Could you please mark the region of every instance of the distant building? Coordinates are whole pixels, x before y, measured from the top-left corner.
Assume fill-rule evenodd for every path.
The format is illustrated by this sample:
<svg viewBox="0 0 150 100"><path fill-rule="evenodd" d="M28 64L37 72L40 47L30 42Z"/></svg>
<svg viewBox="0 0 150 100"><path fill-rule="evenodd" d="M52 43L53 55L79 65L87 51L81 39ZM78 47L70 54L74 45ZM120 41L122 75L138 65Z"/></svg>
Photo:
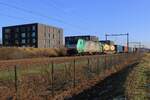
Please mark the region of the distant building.
<svg viewBox="0 0 150 100"><path fill-rule="evenodd" d="M2 30L2 36L3 46L8 47L27 47L44 48L59 48L63 46L63 29L47 25L36 23L30 23L32 24L27 24L11 26L3 27Z"/></svg>
<svg viewBox="0 0 150 100"><path fill-rule="evenodd" d="M70 47L74 48L76 46L78 39L83 39L89 41L99 41L98 37L94 36L87 35L83 36L85 35L81 36L66 36L65 39L65 45L66 47Z"/></svg>
<svg viewBox="0 0 150 100"><path fill-rule="evenodd" d="M98 41L103 44L114 45L114 42L110 40L100 40L102 41Z"/></svg>

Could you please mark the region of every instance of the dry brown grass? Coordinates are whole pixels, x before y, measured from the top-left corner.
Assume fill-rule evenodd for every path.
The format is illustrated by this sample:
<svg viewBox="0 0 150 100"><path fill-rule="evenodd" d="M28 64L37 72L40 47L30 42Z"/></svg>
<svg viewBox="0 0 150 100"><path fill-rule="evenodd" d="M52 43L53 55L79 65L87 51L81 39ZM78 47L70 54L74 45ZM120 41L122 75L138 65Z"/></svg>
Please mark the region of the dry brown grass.
<svg viewBox="0 0 150 100"><path fill-rule="evenodd" d="M0 60L16 59L30 58L43 57L53 57L62 56L66 55L66 51L65 48L57 49L59 48L0 48Z"/></svg>
<svg viewBox="0 0 150 100"><path fill-rule="evenodd" d="M54 89L54 95L60 94L61 97L68 95L76 94L91 86L93 86L98 80L99 82L99 77L98 76L102 76L100 78L101 79L114 72L121 70L124 63L120 63L120 65L108 69L104 68L101 68L102 72L97 76L96 69L97 71L97 58L95 58L91 57L89 64L88 66L87 62L87 58L77 60L75 64L75 75L74 72L74 63L63 58L61 59L64 59L64 62L58 64L54 64L54 73L53 75L54 79L53 83ZM18 90L19 91L15 92L14 80L7 79L11 81L9 82L3 80L2 79L0 83L4 83L5 84L0 85L0 100L6 100L11 97L15 100L16 96L17 97L21 100L46 100L46 95L50 98L51 98L52 90L52 69L50 65L51 63L47 64L38 64L40 65L35 64L31 64L28 66L20 66L26 68L17 68L18 72L17 71L18 79ZM48 49L44 49L24 48L19 48L17 49L30 53L28 54L33 54L36 56L43 56L43 52L49 52L47 51L42 51ZM73 86L74 74L75 76L76 88L72 88ZM60 49L55 49L59 54L63 54L62 50ZM99 66L103 66L104 60L100 60L101 64L103 64ZM5 91L1 91L5 89L2 87L6 87ZM10 73L9 77L11 76L12 78L12 74ZM88 74L83 72L87 72L88 70ZM98 77L96 81L95 77ZM61 100L59 97L57 100ZM128 58L129 62L132 57L131 57L129 60ZM115 56L113 57L117 57L119 56ZM118 57L122 59L124 58ZM90 67L90 69L86 69ZM89 75L91 76L93 77L89 77ZM12 90L9 89L13 88L12 89ZM99 55L98 58L100 57Z"/></svg>
<svg viewBox="0 0 150 100"><path fill-rule="evenodd" d="M150 79L149 74L150 76L150 54L145 54L145 55L142 59L140 63L140 64L135 67L134 68L127 79L126 84L126 89L125 91L127 96L129 100L150 100L150 98L148 96L149 92L150 94L148 87L148 86L150 83Z"/></svg>

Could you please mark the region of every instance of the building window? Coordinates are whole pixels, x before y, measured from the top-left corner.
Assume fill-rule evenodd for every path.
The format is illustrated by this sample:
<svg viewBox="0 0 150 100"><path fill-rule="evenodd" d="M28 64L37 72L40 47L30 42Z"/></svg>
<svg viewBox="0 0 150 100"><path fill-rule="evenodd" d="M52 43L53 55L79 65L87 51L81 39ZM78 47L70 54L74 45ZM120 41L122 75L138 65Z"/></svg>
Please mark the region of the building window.
<svg viewBox="0 0 150 100"><path fill-rule="evenodd" d="M35 45L32 45L32 47L35 47Z"/></svg>
<svg viewBox="0 0 150 100"><path fill-rule="evenodd" d="M5 45L8 45L9 44L8 41L5 41Z"/></svg>
<svg viewBox="0 0 150 100"><path fill-rule="evenodd" d="M24 32L26 31L26 28L25 27L21 27L21 31Z"/></svg>
<svg viewBox="0 0 150 100"><path fill-rule="evenodd" d="M55 28L53 28L53 33L55 33Z"/></svg>
<svg viewBox="0 0 150 100"><path fill-rule="evenodd" d="M16 32L15 34L15 38L18 38L18 34Z"/></svg>
<svg viewBox="0 0 150 100"><path fill-rule="evenodd" d="M26 42L26 40L24 39L22 39L22 44L25 44Z"/></svg>
<svg viewBox="0 0 150 100"><path fill-rule="evenodd" d="M35 31L36 29L36 27L34 26L32 26L32 31Z"/></svg>
<svg viewBox="0 0 150 100"><path fill-rule="evenodd" d="M32 39L32 43L36 43L36 39Z"/></svg>
<svg viewBox="0 0 150 100"><path fill-rule="evenodd" d="M32 30L31 29L30 27L27 27L27 30L28 32Z"/></svg>
<svg viewBox="0 0 150 100"><path fill-rule="evenodd" d="M26 45L22 45L22 47L26 47Z"/></svg>
<svg viewBox="0 0 150 100"><path fill-rule="evenodd" d="M32 32L32 37L35 37L35 32Z"/></svg>
<svg viewBox="0 0 150 100"><path fill-rule="evenodd" d="M24 38L26 37L26 33L22 33L21 35L23 39Z"/></svg>
<svg viewBox="0 0 150 100"><path fill-rule="evenodd" d="M30 39L29 40L28 38L27 43L30 43Z"/></svg>
<svg viewBox="0 0 150 100"><path fill-rule="evenodd" d="M46 48L46 40L43 40L44 47Z"/></svg>
<svg viewBox="0 0 150 100"><path fill-rule="evenodd" d="M30 47L30 45L25 46L28 47Z"/></svg>
<svg viewBox="0 0 150 100"><path fill-rule="evenodd" d="M54 38L54 33L53 35L53 40Z"/></svg>
<svg viewBox="0 0 150 100"><path fill-rule="evenodd" d="M17 40L15 40L15 44L18 45L19 43L19 41Z"/></svg>
<svg viewBox="0 0 150 100"><path fill-rule="evenodd" d="M11 29L7 28L5 29L5 33L10 33L11 31Z"/></svg>
<svg viewBox="0 0 150 100"><path fill-rule="evenodd" d="M19 28L18 27L14 30L17 32L19 32Z"/></svg>
<svg viewBox="0 0 150 100"><path fill-rule="evenodd" d="M50 46L50 39L49 41L49 48Z"/></svg>
<svg viewBox="0 0 150 100"><path fill-rule="evenodd" d="M9 35L7 34L5 34L5 39L8 39L9 37Z"/></svg>
<svg viewBox="0 0 150 100"><path fill-rule="evenodd" d="M59 35L61 32L59 29L58 31Z"/></svg>
<svg viewBox="0 0 150 100"><path fill-rule="evenodd" d="M29 38L30 37L30 33L27 33L27 37Z"/></svg>

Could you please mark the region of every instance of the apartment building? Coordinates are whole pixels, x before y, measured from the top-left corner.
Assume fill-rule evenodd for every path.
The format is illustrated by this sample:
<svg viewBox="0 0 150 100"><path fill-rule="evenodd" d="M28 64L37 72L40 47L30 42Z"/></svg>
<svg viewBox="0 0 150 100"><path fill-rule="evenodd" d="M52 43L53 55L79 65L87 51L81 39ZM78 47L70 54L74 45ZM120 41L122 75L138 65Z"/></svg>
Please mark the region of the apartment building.
<svg viewBox="0 0 150 100"><path fill-rule="evenodd" d="M63 45L63 29L61 28L56 27L43 24L37 23L32 23L30 24L24 24L20 25L8 26L2 28L2 36L3 46L8 47L27 47L44 48L61 48Z"/></svg>

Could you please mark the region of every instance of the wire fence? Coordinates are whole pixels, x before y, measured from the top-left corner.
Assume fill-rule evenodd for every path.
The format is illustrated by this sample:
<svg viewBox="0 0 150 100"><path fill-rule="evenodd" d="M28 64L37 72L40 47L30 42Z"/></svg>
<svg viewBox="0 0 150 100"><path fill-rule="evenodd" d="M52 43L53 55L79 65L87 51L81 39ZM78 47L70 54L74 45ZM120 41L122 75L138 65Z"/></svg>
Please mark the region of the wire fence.
<svg viewBox="0 0 150 100"><path fill-rule="evenodd" d="M97 77L107 69L109 69L118 65L138 61L141 55L140 54L132 53L125 53L123 54L102 55L95 56L75 57L67 57L51 58L47 58L32 60L26 60L10 61L0 62L0 98L3 99L22 99L20 100L29 99L34 99L43 100L54 97L54 96L70 89L74 88L83 82L86 81L90 80L97 76Z"/></svg>

